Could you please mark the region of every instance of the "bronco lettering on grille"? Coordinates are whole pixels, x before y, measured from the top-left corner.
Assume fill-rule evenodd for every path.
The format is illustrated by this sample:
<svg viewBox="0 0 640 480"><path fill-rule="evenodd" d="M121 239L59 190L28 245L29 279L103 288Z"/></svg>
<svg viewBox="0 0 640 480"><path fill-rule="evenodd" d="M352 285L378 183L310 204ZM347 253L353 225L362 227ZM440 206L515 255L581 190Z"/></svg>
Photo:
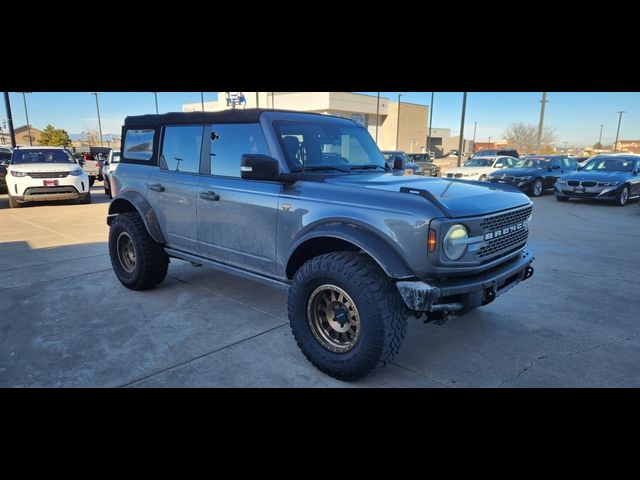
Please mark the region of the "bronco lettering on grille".
<svg viewBox="0 0 640 480"><path fill-rule="evenodd" d="M526 220L492 232L484 233L484 240L486 241L490 240L524 229L528 229L528 223Z"/></svg>

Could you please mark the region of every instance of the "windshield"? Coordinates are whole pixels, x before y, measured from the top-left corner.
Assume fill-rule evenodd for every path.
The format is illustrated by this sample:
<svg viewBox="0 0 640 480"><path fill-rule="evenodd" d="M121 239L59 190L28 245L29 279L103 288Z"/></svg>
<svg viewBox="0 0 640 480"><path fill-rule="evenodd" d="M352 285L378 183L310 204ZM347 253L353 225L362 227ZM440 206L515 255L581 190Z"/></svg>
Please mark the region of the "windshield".
<svg viewBox="0 0 640 480"><path fill-rule="evenodd" d="M583 169L587 171L602 172L632 172L634 164L634 159L609 157L610 158L604 158L594 159L587 164Z"/></svg>
<svg viewBox="0 0 640 480"><path fill-rule="evenodd" d="M114 152L112 152L111 157L110 163L119 163L120 161L120 152L118 151Z"/></svg>
<svg viewBox="0 0 640 480"><path fill-rule="evenodd" d="M466 167L490 167L492 166L494 162L494 158L485 158L487 159L479 158L475 158L466 162L463 166Z"/></svg>
<svg viewBox="0 0 640 480"><path fill-rule="evenodd" d="M313 170L320 170L324 169L349 171L354 168L387 169L384 157L365 128L355 126L330 123L295 122L287 121L275 121L274 128L292 171Z"/></svg>
<svg viewBox="0 0 640 480"><path fill-rule="evenodd" d="M48 163L65 164L73 164L77 163L73 156L65 150L59 149L35 149L23 150L19 149L14 151L11 162L13 165L22 164Z"/></svg>
<svg viewBox="0 0 640 480"><path fill-rule="evenodd" d="M516 165L517 168L549 168L550 164L550 160L546 159L538 158L529 158L519 162Z"/></svg>

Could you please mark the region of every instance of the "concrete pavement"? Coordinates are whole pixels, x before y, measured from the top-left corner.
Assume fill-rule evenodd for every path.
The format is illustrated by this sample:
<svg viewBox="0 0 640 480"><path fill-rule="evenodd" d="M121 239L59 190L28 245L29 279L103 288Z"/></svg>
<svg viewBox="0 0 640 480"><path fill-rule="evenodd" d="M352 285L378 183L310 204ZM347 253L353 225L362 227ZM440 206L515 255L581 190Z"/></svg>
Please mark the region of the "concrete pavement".
<svg viewBox="0 0 640 480"><path fill-rule="evenodd" d="M307 362L292 338L286 319L286 293L209 269L173 260L166 281L153 291L131 292L118 283L109 263L105 218L108 202L97 183L91 205L47 204L11 210L5 194L0 197L0 386L199 386L376 386L453 387L640 386L640 326L638 311L640 304L640 256L637 245L640 238L640 209L635 202L623 208L591 202L557 202L551 194L535 200L531 242L536 254L535 275L488 306L441 326L410 320L405 344L393 365L353 385L340 382L319 372Z"/></svg>

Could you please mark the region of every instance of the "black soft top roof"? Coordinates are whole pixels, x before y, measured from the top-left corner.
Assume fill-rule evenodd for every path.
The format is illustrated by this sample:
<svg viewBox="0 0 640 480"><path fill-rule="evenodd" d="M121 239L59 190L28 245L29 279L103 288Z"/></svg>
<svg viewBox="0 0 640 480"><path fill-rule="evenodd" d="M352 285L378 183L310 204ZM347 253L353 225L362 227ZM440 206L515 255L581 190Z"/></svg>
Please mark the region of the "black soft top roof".
<svg viewBox="0 0 640 480"><path fill-rule="evenodd" d="M125 127L151 128L163 125L180 124L199 124L222 123L257 123L262 113L267 112L293 113L307 115L320 115L326 118L326 115L305 112L285 110L261 109L229 109L216 112L173 112L162 114L152 114L126 117L124 123Z"/></svg>

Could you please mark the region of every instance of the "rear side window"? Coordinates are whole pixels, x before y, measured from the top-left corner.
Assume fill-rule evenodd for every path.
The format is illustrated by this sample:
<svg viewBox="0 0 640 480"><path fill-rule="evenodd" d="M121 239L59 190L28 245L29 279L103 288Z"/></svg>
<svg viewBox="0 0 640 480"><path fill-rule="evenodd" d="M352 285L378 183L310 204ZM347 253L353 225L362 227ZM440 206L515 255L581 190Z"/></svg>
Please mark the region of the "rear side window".
<svg viewBox="0 0 640 480"><path fill-rule="evenodd" d="M131 129L126 132L125 142L123 152L124 158L137 161L150 161L153 155L153 149L154 129Z"/></svg>
<svg viewBox="0 0 640 480"><path fill-rule="evenodd" d="M163 140L162 153L167 170L191 173L199 173L202 142L204 126L170 126L165 128Z"/></svg>
<svg viewBox="0 0 640 480"><path fill-rule="evenodd" d="M8 152L4 152L0 151L0 161L8 161L11 159L12 155L12 154Z"/></svg>
<svg viewBox="0 0 640 480"><path fill-rule="evenodd" d="M271 155L260 124L217 124L211 126L210 174L215 175L229 177L240 177L240 166L242 154L260 154Z"/></svg>

